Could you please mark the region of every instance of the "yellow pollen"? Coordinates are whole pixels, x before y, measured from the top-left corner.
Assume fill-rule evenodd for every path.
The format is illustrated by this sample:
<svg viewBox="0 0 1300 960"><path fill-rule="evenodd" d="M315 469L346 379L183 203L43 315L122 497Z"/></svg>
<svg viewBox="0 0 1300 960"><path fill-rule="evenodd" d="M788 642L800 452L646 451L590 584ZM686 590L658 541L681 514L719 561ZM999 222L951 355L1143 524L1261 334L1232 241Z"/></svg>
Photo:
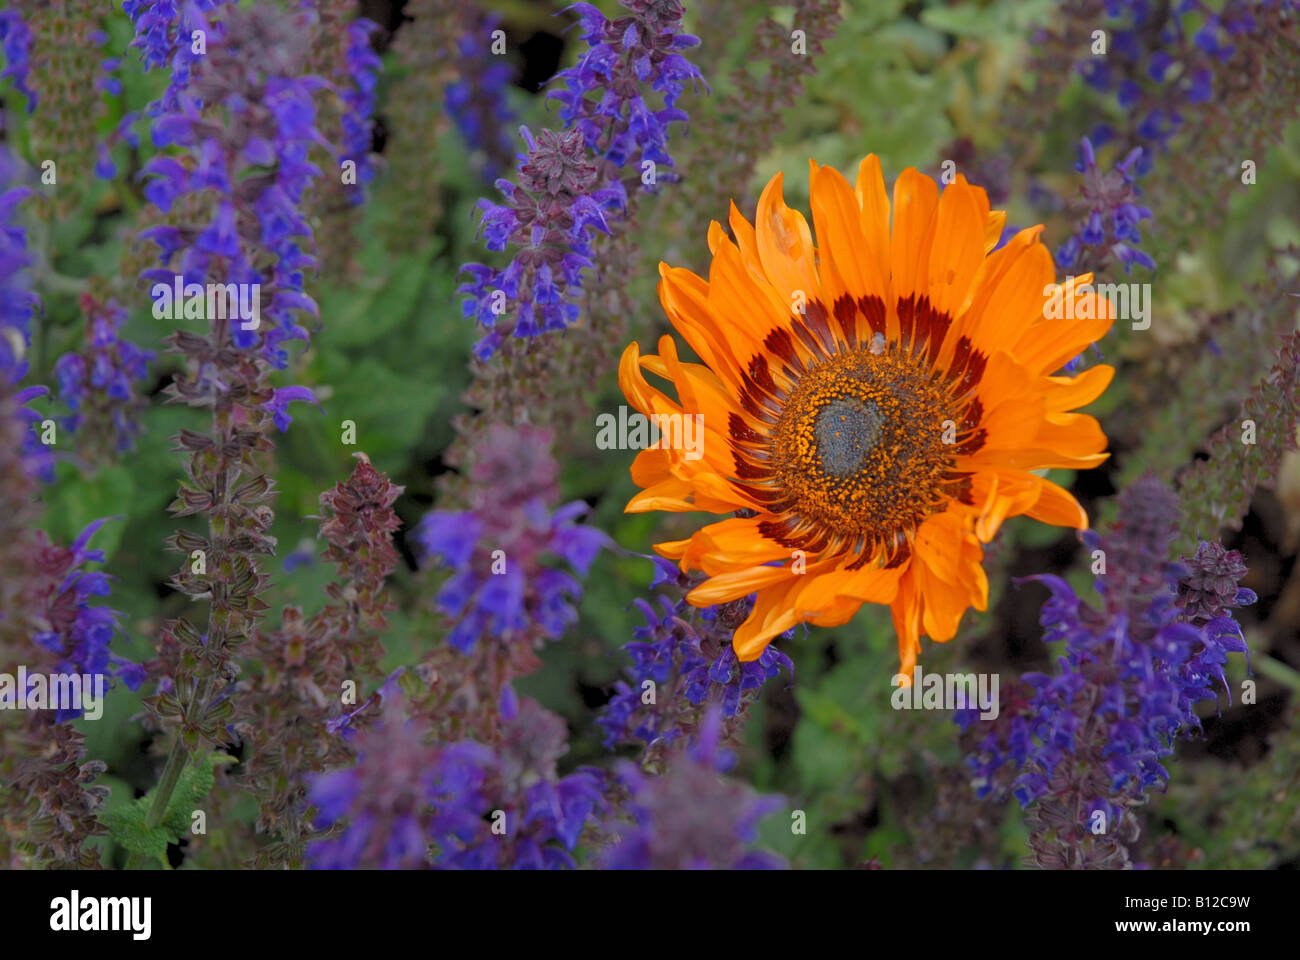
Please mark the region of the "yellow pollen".
<svg viewBox="0 0 1300 960"><path fill-rule="evenodd" d="M892 543L895 533L911 531L928 515L941 509L950 490L944 475L953 469L952 447L943 443L944 420L957 419L955 403L943 379L924 361L891 349L863 350L839 355L812 368L791 388L771 441L773 472L793 503L793 512L840 539Z"/></svg>

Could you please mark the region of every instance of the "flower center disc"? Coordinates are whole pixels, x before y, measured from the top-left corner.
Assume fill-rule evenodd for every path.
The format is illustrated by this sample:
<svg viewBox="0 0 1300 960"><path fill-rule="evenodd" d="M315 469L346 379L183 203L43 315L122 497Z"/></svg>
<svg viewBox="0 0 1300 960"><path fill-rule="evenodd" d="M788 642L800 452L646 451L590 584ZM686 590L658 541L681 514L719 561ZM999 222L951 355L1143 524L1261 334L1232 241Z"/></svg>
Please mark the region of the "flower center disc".
<svg viewBox="0 0 1300 960"><path fill-rule="evenodd" d="M835 535L888 542L896 532L914 529L925 517L941 508L952 469L957 417L952 414L953 400L943 380L924 360L899 353L895 347L888 350L864 349L839 355L812 368L792 387L774 434L772 450L775 475L793 501L796 512ZM942 442L947 431L951 442Z"/></svg>

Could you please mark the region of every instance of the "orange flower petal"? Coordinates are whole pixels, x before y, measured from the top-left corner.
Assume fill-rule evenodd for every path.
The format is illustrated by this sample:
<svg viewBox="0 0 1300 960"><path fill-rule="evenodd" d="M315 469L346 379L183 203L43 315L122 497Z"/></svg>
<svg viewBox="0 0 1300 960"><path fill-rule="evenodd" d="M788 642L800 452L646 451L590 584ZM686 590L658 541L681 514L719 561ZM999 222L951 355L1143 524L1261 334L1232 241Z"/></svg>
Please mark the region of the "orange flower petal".
<svg viewBox="0 0 1300 960"><path fill-rule="evenodd" d="M952 317L956 316L965 300L972 281L985 256L983 247L986 210L981 210L976 191L959 175L955 182L947 186L940 196L936 214L935 237L928 264L929 275L926 290L935 309Z"/></svg>
<svg viewBox="0 0 1300 960"><path fill-rule="evenodd" d="M1083 530L1088 529L1088 519L1086 513L1076 500L1070 493L1051 481L1042 478L1039 498L1025 513L1032 518L1051 525L1067 527Z"/></svg>
<svg viewBox="0 0 1300 960"><path fill-rule="evenodd" d="M899 177L894 186L892 231L890 244L892 291L894 300L904 299L911 295L924 296L936 216L939 200L939 191L935 180L909 167Z"/></svg>
<svg viewBox="0 0 1300 960"><path fill-rule="evenodd" d="M783 175L779 172L769 182L759 199L755 224L758 254L768 279L787 304L793 304L793 291L802 291L806 299L813 300L819 289L816 267L816 255L811 232L803 215L786 206L782 197Z"/></svg>
<svg viewBox="0 0 1300 960"><path fill-rule="evenodd" d="M799 582L793 580L778 587L759 592L751 615L735 631L733 638L733 647L739 660L745 662L757 659L773 638L790 629L800 622L794 608L790 603L790 596L799 586Z"/></svg>
<svg viewBox="0 0 1300 960"><path fill-rule="evenodd" d="M687 594L687 601L698 607L710 606L735 600L776 584L789 581L794 575L786 567L757 566L746 569L717 574L696 587Z"/></svg>
<svg viewBox="0 0 1300 960"><path fill-rule="evenodd" d="M875 154L870 154L861 161L854 192L860 209L861 232L865 240L868 256L874 266L872 273L888 280L891 270L890 237L890 200L883 181L880 161ZM883 288L879 293L888 301L893 301L892 291Z"/></svg>

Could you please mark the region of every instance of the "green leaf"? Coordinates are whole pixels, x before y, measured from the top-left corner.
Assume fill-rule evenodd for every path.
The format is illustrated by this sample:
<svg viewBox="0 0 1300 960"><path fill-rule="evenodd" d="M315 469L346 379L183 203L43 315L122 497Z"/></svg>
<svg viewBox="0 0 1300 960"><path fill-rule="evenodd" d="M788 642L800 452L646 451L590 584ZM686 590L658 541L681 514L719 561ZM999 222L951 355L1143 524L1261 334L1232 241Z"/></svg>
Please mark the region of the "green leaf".
<svg viewBox="0 0 1300 960"><path fill-rule="evenodd" d="M329 347L333 349L354 347L376 343L386 337L409 318L423 298L427 303L431 298L429 265L433 251L427 248L412 254L386 259L367 280L360 282L359 289L342 291L330 299L333 305L329 329Z"/></svg>
<svg viewBox="0 0 1300 960"><path fill-rule="evenodd" d="M925 25L956 36L969 36L976 37L987 36L1001 28L1002 24L990 20L980 8L966 6L964 7L933 7L922 11L920 18Z"/></svg>
<svg viewBox="0 0 1300 960"><path fill-rule="evenodd" d="M146 826L148 812L153 802L154 791L116 809L107 811L101 818L111 837L132 853L158 859L165 865L167 844L178 842L189 830L192 812L211 790L215 780L214 769L217 764L236 763L236 758L222 754L212 753L189 764L180 776L161 824L151 828Z"/></svg>
<svg viewBox="0 0 1300 960"><path fill-rule="evenodd" d="M122 809L105 813L101 818L111 837L130 852L165 862L168 839L167 832L161 827L147 828L144 823L148 808L140 803L145 798L140 798Z"/></svg>
<svg viewBox="0 0 1300 960"><path fill-rule="evenodd" d="M72 542L87 525L97 519L128 514L136 486L132 472L125 465L102 468L92 476L81 476L71 464L64 463L57 466L56 481L44 494L45 504L44 524L53 541L66 544ZM121 542L126 526L125 520L117 520L104 525L93 538L90 546L104 551L107 562L111 560Z"/></svg>
<svg viewBox="0 0 1300 960"><path fill-rule="evenodd" d="M211 790L215 781L214 767L218 764L229 764L237 762L236 758L222 754L213 753L188 766L182 774L173 793L162 825L175 840L189 831L193 812Z"/></svg>

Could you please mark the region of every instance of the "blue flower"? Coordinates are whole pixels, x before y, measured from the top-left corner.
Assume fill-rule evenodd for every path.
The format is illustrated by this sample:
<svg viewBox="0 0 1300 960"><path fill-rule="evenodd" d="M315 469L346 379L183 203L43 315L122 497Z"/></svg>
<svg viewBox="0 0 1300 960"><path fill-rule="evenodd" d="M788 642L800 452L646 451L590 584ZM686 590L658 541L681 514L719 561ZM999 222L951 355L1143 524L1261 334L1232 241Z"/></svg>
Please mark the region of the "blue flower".
<svg viewBox="0 0 1300 960"><path fill-rule="evenodd" d="M495 14L475 15L458 42L460 78L448 86L445 95L446 108L467 146L473 151L481 152L485 159L483 173L486 179L495 181L501 164L513 154L513 142L509 133L517 123L507 101L506 92L512 81L512 71L504 57L491 54L489 39L501 22Z"/></svg>
<svg viewBox="0 0 1300 960"><path fill-rule="evenodd" d="M292 420L287 408L288 403L294 401L303 401L311 403L321 409L313 392L308 388L300 385L274 389L272 398L263 404L263 408L272 414L277 428L282 432L286 431Z"/></svg>
<svg viewBox="0 0 1300 960"><path fill-rule="evenodd" d="M149 363L156 357L152 351L142 350L118 335L127 317L126 311L112 302L104 304L84 294L80 303L88 319L81 352L64 354L56 361L54 369L59 383L59 397L72 413L64 422L69 431L78 431L89 421L92 433L116 435L116 450L123 451L132 448L138 429L136 411L140 404L135 385L147 377Z"/></svg>
<svg viewBox="0 0 1300 960"><path fill-rule="evenodd" d="M1189 103L1204 103L1210 101L1213 97L1213 85L1210 71L1206 69L1197 70L1191 77L1187 91L1187 98Z"/></svg>
<svg viewBox="0 0 1300 960"><path fill-rule="evenodd" d="M701 82L700 71L677 51L697 46L699 39L682 32L683 6L675 0L619 0L630 15L609 22L597 8L585 3L572 4L567 10L580 14L584 40L589 47L575 66L560 72L555 79L564 81L565 89L552 90L547 96L561 104L560 115L566 125L582 131L587 147L619 168L633 160L648 161L671 169L674 161L667 150L669 124L686 122L686 113L673 108L688 82ZM652 110L638 91L646 82L663 97L664 109ZM665 172L655 178L672 179Z"/></svg>
<svg viewBox="0 0 1300 960"><path fill-rule="evenodd" d="M783 668L792 677L793 661L771 644L756 661L739 662L731 643L734 628L750 614L753 597L698 611L684 600L658 596L659 610L642 598L633 602L647 622L635 630L634 639L623 647L632 662L596 721L606 733L605 744L608 748L627 741L640 741L646 748L674 743L695 728L706 705L718 704L728 720L742 714L766 682L779 676ZM664 558L652 557L655 567L655 585L669 583L687 589L694 583ZM654 690L653 701L645 703L646 690ZM782 636L793 637L793 629Z"/></svg>
<svg viewBox="0 0 1300 960"><path fill-rule="evenodd" d="M706 712L693 742L679 744L665 756L665 771L657 776L649 775L628 761L619 765L619 779L629 794L625 809L631 820L611 820L604 829L617 838L601 856L601 866L610 869L630 870L701 869L782 869L786 862L773 854L754 848L758 821L786 804L780 796L758 796L745 783L723 775L734 765L735 757L722 746L722 712L715 707Z"/></svg>
<svg viewBox="0 0 1300 960"><path fill-rule="evenodd" d="M1095 148L1090 138L1083 137L1078 147L1075 169L1083 174L1083 185L1073 207L1077 214L1075 232L1057 249L1056 259L1065 268L1077 268L1085 247L1092 248L1085 269L1095 272L1113 258L1124 265L1126 272L1135 264L1154 271L1155 264L1148 254L1136 248L1141 241L1139 222L1153 218L1151 210L1134 202L1141 192L1136 183L1136 171L1145 153L1142 148L1135 148L1111 171L1103 173L1097 163Z"/></svg>
<svg viewBox="0 0 1300 960"><path fill-rule="evenodd" d="M560 777L556 761L568 750L566 724L531 698L518 699L507 685L500 698L501 737L491 748L469 740L445 746L440 759L433 834L436 850L434 865L444 869L568 869L576 866L572 853L584 829L604 807L602 774L592 769L581 769Z"/></svg>
<svg viewBox="0 0 1300 960"><path fill-rule="evenodd" d="M102 563L106 558L102 551L88 548L91 538L107 521L121 517L100 519L89 524L68 548L44 544L33 561L46 583L41 599L48 628L32 635L33 641L56 657L51 672L101 676L107 681L116 678L132 690L138 689L145 676L142 667L115 654L110 647L117 630L118 612L95 604L95 598L110 595L110 580L103 573L84 570L86 563ZM56 723L80 717L83 711L60 708L56 713Z"/></svg>
<svg viewBox="0 0 1300 960"><path fill-rule="evenodd" d="M306 857L316 869L393 869L432 866L442 869L562 869L576 866L572 854L585 827L604 807L602 774L586 768L560 777L556 761L568 750L566 723L529 698L519 699L508 685L500 695L501 737L491 746L471 740L429 744L425 725L406 716L398 691L389 683L381 692L383 716L378 723L352 735L358 754L354 766L313 778L308 800L318 809L317 829L343 824L338 835L311 843Z"/></svg>
<svg viewBox="0 0 1300 960"><path fill-rule="evenodd" d="M342 121L345 159L351 159L358 165L358 183L365 185L375 176L371 152L374 105L379 73L382 68L382 62L372 47L371 35L380 29L377 23L364 18L358 18L348 25L348 45L345 58L345 67L350 83L342 95L344 106ZM363 202L364 194L358 191L352 202L357 203Z"/></svg>
<svg viewBox="0 0 1300 960"><path fill-rule="evenodd" d="M16 208L31 192L28 188L14 185L19 181L19 165L0 144L0 376L12 383L19 380L27 373L26 353L30 343L30 322L40 304L39 300L30 289L26 272L32 261L28 251L26 230L16 221Z"/></svg>
<svg viewBox="0 0 1300 960"><path fill-rule="evenodd" d="M27 86L28 74L30 67L29 56L32 39L30 28L26 24L17 10L7 9L0 12L0 50L3 54L6 62L6 67L0 74L0 79L9 78L16 90L27 98L27 112L32 114L37 103L37 95Z"/></svg>
<svg viewBox="0 0 1300 960"><path fill-rule="evenodd" d="M235 224L234 205L228 202L223 202L218 206L215 218L206 230L200 233L195 243L198 249L210 254L234 259L240 255L240 246Z"/></svg>
<svg viewBox="0 0 1300 960"><path fill-rule="evenodd" d="M590 237L597 232L610 233L609 212L625 209L626 195L620 182L601 187L596 167L589 161L578 133L557 134L545 129L534 138L528 128L521 128L531 150L521 159L519 184L497 181L507 204L480 201L481 227L488 249L504 251L512 244L518 249L510 265L500 270L472 262L461 269L471 277L457 292L468 295L462 306L463 313L492 331L476 346L476 354L484 359L495 351L507 324L514 337L529 337L570 326L579 318L578 298L585 270L591 265Z"/></svg>
<svg viewBox="0 0 1300 960"><path fill-rule="evenodd" d="M1113 804L1126 797L1137 803L1149 789L1163 786L1170 777L1161 760L1173 755L1175 741L1201 731L1196 704L1216 699L1220 686L1232 697L1223 671L1229 654L1248 650L1229 608L1253 601L1254 595L1235 586L1245 564L1219 547L1203 545L1194 559L1175 564L1165 560L1177 518L1177 499L1161 482L1147 476L1135 482L1120 496L1120 514L1115 529L1105 538L1085 534L1087 546L1104 550L1108 570L1094 584L1104 603L1100 611L1084 603L1063 579L1048 575L1025 578L1045 585L1051 593L1040 614L1044 642L1063 645L1053 674L1025 674L1027 699L1014 710L1010 720L978 741L969 762L984 782L983 793L999 767L1011 762L1021 773L1011 788L1024 806L1047 794L1083 789L1093 757L1099 757L1110 793L1082 798L1089 804ZM956 718L965 731L976 721L974 711L963 711Z"/></svg>
<svg viewBox="0 0 1300 960"><path fill-rule="evenodd" d="M417 721L407 717L398 695L385 697L382 720L355 736L357 755L355 765L311 778L307 801L317 809L315 825L320 831L343 822L343 829L335 836L314 841L307 847L306 860L312 869L410 869L426 865L430 838L431 804L436 797L438 750L425 744L426 729Z"/></svg>
<svg viewBox="0 0 1300 960"><path fill-rule="evenodd" d="M505 645L530 649L535 640L555 639L578 617L573 602L582 595L581 582L564 568L584 577L600 551L611 545L607 536L597 528L576 523L589 507L579 500L554 509L548 506L559 493L554 484L555 465L549 454L550 433L525 427L513 429L499 426L492 428L479 458L471 509L463 511L434 510L423 518L414 533L423 558L453 571L434 599L438 608L454 622L447 641L465 654L487 637Z"/></svg>
<svg viewBox="0 0 1300 960"><path fill-rule="evenodd" d="M176 110L189 83L194 65L202 60L204 54L194 52L191 38L196 30L204 32L210 42L221 35L221 24L209 22L205 14L225 4L230 0L124 0L122 10L132 21L135 34L130 46L139 49L146 71L170 66L168 87L161 98L150 105L147 111L151 117L157 117L163 112Z"/></svg>
<svg viewBox="0 0 1300 960"><path fill-rule="evenodd" d="M314 553L314 541L310 539L305 539L292 551L285 556L282 567L287 574L301 567L311 566L315 562Z"/></svg>
<svg viewBox="0 0 1300 960"><path fill-rule="evenodd" d="M159 245L164 267L177 261L187 282L204 282L212 269L220 283L259 284L266 307L261 314L269 322L260 329L231 328L231 338L242 349L258 347L264 360L282 370L289 364L286 343L310 337L296 316L300 311L316 316L315 304L304 292L304 276L316 263L306 251L313 243L311 228L298 208L306 189L322 172L307 159L310 149L326 144L316 126L315 93L327 85L319 77L266 75L247 54L262 41L266 24L231 12L226 22L209 25L208 55L190 61L173 33L197 22L218 3L185 4L179 15L170 5L135 3L128 10L137 24L137 44L146 50L146 64L171 56L174 85L151 113L154 144L189 146L188 157L155 156L143 169L146 196L165 213L184 195L216 196L211 221L189 245L168 228L155 228L142 234ZM204 75L206 102L200 103L175 76L177 62ZM221 110L241 118L237 124L210 125L203 117Z"/></svg>
<svg viewBox="0 0 1300 960"><path fill-rule="evenodd" d="M518 249L510 265L498 270L474 263L463 268L472 278L457 291L467 295L462 312L489 330L473 349L477 358L488 359L506 336L529 337L569 327L578 320L580 286L592 255L590 242L595 233L612 233L611 213L626 211L628 185L639 183L648 191L659 178L673 179L668 171L647 179L641 170L625 184L618 171L635 158L671 169L667 128L688 118L674 105L686 82L699 80L699 71L678 53L699 41L680 32L683 7L675 0L620 0L632 15L610 22L592 5L580 3L567 8L579 15L588 49L573 67L556 75L566 85L547 94L559 104L564 132L542 131L535 139L527 128L520 129L529 152L520 158L518 186L498 180L506 205L482 202L482 227L489 250ZM662 97L663 109L649 107L642 87L647 83ZM453 102L464 94L452 91Z"/></svg>

